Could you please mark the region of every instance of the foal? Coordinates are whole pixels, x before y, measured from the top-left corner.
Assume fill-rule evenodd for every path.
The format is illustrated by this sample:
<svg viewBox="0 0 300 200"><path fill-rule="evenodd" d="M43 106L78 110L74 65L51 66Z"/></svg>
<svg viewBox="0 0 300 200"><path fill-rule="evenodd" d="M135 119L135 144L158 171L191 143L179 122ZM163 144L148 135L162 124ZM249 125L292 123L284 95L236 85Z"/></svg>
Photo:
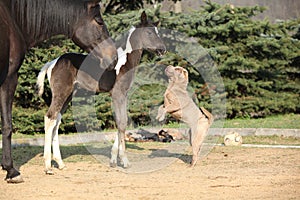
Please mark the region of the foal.
<svg viewBox="0 0 300 200"><path fill-rule="evenodd" d="M45 168L46 174L53 174L51 167L51 139L53 147L53 159L57 161L60 170L65 167L61 157L58 138L58 131L62 116L72 98L72 93L75 92L75 86L76 84L82 88L96 93L105 92L111 92L118 130L111 152L110 167L116 167L118 154L123 164L123 168L128 168L130 164L125 153L125 131L127 124L127 94L132 84L136 67L139 63L144 49L154 52L160 55L166 52L166 48L158 34L157 27L158 23L150 23L145 12L141 13L141 21L139 25L130 29L125 51L121 48L118 49L118 62L113 70L105 69L101 68L100 63L86 55L71 53L65 54L58 58L46 64L41 70L38 76L37 87L38 85L39 95L43 94L43 89L45 74L47 73L50 84L52 95L52 101L49 109L45 116L45 144L44 148Z"/></svg>

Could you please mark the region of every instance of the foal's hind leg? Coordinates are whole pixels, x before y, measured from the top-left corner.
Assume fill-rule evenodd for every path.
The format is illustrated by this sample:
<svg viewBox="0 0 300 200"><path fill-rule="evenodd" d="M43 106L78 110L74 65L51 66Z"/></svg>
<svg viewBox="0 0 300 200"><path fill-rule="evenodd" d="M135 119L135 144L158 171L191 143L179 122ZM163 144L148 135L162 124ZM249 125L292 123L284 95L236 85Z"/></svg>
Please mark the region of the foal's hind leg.
<svg viewBox="0 0 300 200"><path fill-rule="evenodd" d="M57 162L59 170L60 169L64 169L66 167L63 161L62 160L59 144L58 133L59 127L61 123L62 115L66 110L69 103L72 99L72 95L70 95L65 102L60 112L57 116L57 124L54 129L52 141L53 151L53 159Z"/></svg>
<svg viewBox="0 0 300 200"><path fill-rule="evenodd" d="M51 143L54 130L55 126L57 125L57 121L56 119L52 119L50 118L46 115L44 118L45 130L45 134L44 151L44 155L45 169L45 173L48 174L53 174L53 172L51 168Z"/></svg>
<svg viewBox="0 0 300 200"><path fill-rule="evenodd" d="M65 167L65 165L62 160L59 144L58 134L59 126L61 123L61 119L62 117L60 113L59 113L57 117L57 123L54 129L53 134L52 142L53 150L53 159L57 162L59 170L60 169L66 168Z"/></svg>
<svg viewBox="0 0 300 200"><path fill-rule="evenodd" d="M53 134L54 134L52 139L53 153L53 160L55 160L57 162L58 166L59 169L63 169L67 167L66 166L62 160L59 146L58 133L59 126L61 123L61 119L63 114L66 112L68 105L72 99L72 95L71 93L65 102L60 112L57 116L57 124L55 127ZM64 96L66 97L65 94ZM70 91L69 92L70 94Z"/></svg>
<svg viewBox="0 0 300 200"><path fill-rule="evenodd" d="M45 170L46 174L53 174L53 172L51 168L51 143L53 139L53 155L54 159L58 162L59 168L63 168L64 166L63 161L62 161L60 152L58 138L58 131L61 120L61 116L60 112L61 112L68 101L68 96L70 96L71 90L70 91L63 94L58 93L58 96L56 91L51 91L54 93L53 95L51 104L49 109L46 115L45 116L45 139L44 152L45 166Z"/></svg>

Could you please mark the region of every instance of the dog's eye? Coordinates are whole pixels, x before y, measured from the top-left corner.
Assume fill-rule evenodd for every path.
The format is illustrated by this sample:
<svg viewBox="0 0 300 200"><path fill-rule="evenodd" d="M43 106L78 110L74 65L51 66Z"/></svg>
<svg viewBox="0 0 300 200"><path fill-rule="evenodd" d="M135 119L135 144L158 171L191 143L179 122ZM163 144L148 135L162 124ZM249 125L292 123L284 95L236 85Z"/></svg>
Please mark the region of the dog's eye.
<svg viewBox="0 0 300 200"><path fill-rule="evenodd" d="M177 68L174 70L178 73L182 73L182 69L178 68Z"/></svg>

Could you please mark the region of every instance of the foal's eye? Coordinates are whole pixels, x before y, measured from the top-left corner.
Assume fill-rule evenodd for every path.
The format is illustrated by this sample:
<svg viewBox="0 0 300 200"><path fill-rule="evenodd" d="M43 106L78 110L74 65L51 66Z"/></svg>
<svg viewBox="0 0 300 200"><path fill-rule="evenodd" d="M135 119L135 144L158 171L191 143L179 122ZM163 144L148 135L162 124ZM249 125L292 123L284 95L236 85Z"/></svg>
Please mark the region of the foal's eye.
<svg viewBox="0 0 300 200"><path fill-rule="evenodd" d="M103 25L104 24L102 18L100 16L96 16L94 19L99 25Z"/></svg>

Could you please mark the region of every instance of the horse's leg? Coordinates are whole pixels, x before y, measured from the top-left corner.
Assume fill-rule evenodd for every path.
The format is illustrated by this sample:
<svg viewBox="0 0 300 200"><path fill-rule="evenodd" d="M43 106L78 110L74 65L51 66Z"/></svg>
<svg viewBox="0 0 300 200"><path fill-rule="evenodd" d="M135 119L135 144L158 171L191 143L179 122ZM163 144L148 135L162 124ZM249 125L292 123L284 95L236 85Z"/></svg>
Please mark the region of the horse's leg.
<svg viewBox="0 0 300 200"><path fill-rule="evenodd" d="M111 156L110 165L112 166L116 166L117 162L117 158L118 152L124 168L126 168L130 167L130 165L129 161L125 152L125 132L127 124L127 99L126 95L118 93L119 92L112 92L113 105L115 109L115 115L118 131L117 136L111 151Z"/></svg>
<svg viewBox="0 0 300 200"><path fill-rule="evenodd" d="M2 134L2 168L7 171L7 174L5 180L10 183L16 183L23 182L23 180L19 173L13 166L13 162L11 152L11 147L12 125L12 105L14 94L16 88L17 82L17 73L14 73L7 77L3 84L1 85L0 90L1 112Z"/></svg>
<svg viewBox="0 0 300 200"><path fill-rule="evenodd" d="M0 55L0 95L1 113L2 135L2 168L7 171L6 181L10 183L17 183L24 182L19 173L13 166L13 162L11 152L12 119L12 106L14 95L18 81L17 72L20 67L25 55L26 50L25 47L26 46L22 36L16 27L14 23L9 23L13 21L10 15L9 12L1 1L0 4L0 10L1 14L0 19L0 48L1 46Z"/></svg>

